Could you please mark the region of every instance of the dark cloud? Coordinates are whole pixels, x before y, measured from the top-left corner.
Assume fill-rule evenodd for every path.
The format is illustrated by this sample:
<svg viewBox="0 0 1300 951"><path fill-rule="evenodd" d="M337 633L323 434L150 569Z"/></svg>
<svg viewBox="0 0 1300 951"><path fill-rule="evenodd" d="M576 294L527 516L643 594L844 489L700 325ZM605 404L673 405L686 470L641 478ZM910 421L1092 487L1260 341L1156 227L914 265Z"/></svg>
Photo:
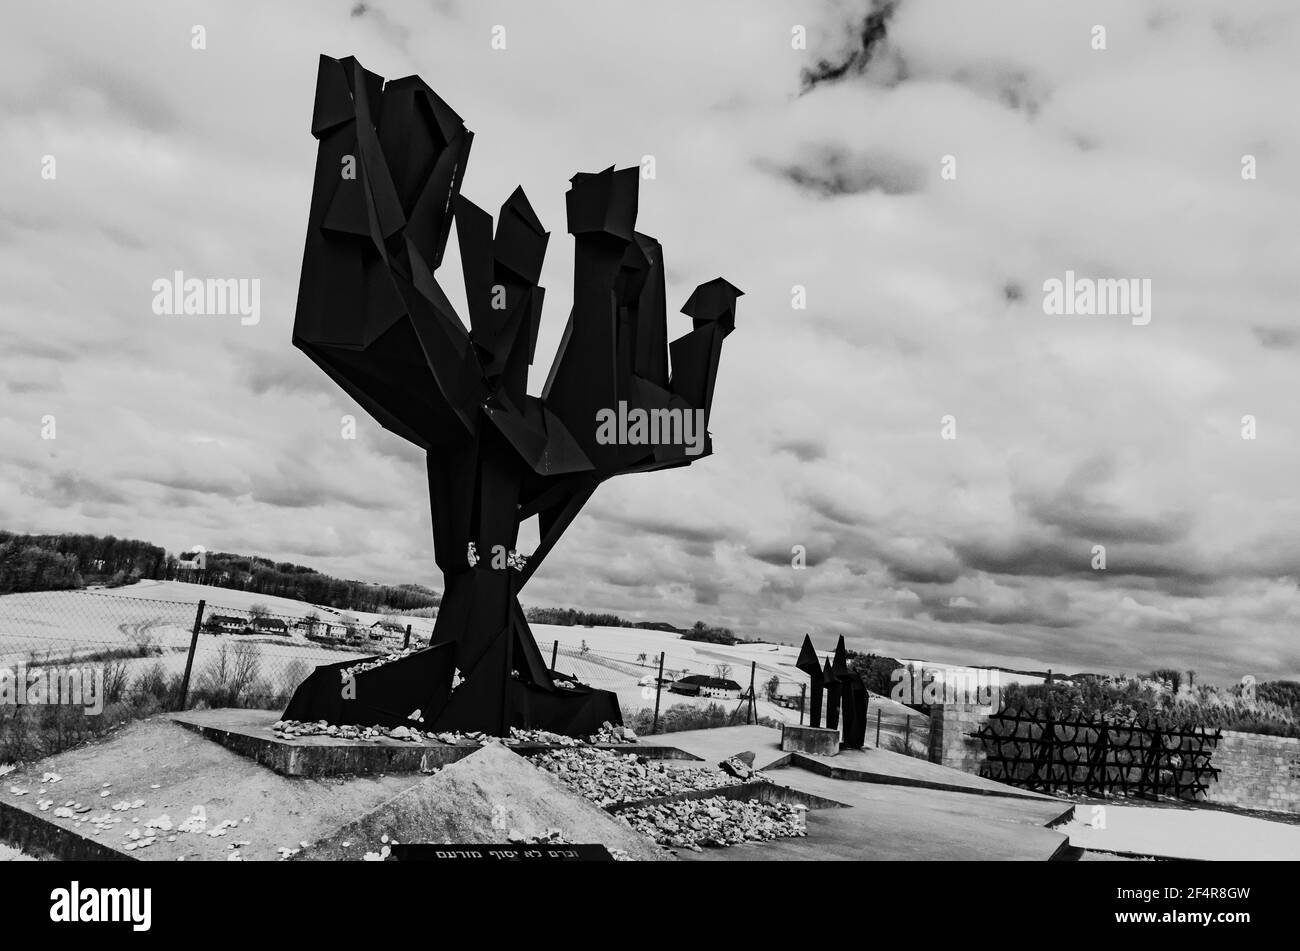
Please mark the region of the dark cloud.
<svg viewBox="0 0 1300 951"><path fill-rule="evenodd" d="M865 71L886 41L889 21L899 4L899 0L871 0L869 11L857 21L844 23L844 33L835 44L841 49L828 57L819 59L814 65L804 68L801 73L801 87L805 93L824 83L836 81L850 75L859 75Z"/></svg>
<svg viewBox="0 0 1300 951"><path fill-rule="evenodd" d="M668 518L613 515L604 515L603 520L638 532L670 538L685 542L706 543L710 545L729 539L731 533L716 527L698 526L672 521Z"/></svg>
<svg viewBox="0 0 1300 951"><path fill-rule="evenodd" d="M1175 511L1154 515L1124 511L1114 504L1093 497L1116 478L1117 462L1112 454L1097 454L1078 465L1056 491L1045 493L1023 490L1014 496L1018 507L1041 525L1053 527L1079 539L1091 539L1093 544L1110 544L1124 542L1152 545L1170 544L1186 538L1195 523L1191 512Z"/></svg>
<svg viewBox="0 0 1300 951"><path fill-rule="evenodd" d="M792 439L779 443L773 447L773 452L787 452L802 462L813 462L826 458L827 451L825 443L815 439L807 438L805 439Z"/></svg>
<svg viewBox="0 0 1300 951"><path fill-rule="evenodd" d="M765 160L758 163L761 169L790 181L801 189L822 197L831 197L877 191L892 195L911 194L923 188L925 174L917 165L899 157L880 154L870 156L853 154L838 146L823 146L807 157L797 162L774 164Z"/></svg>
<svg viewBox="0 0 1300 951"><path fill-rule="evenodd" d="M805 592L804 586L799 577L792 571L789 576L770 577L763 583L759 591L759 599L767 607L777 609L785 605L799 602L804 598Z"/></svg>
<svg viewBox="0 0 1300 951"><path fill-rule="evenodd" d="M1258 343L1265 349L1276 349L1280 350L1293 349L1300 345L1300 330L1290 327L1251 326L1251 331Z"/></svg>
<svg viewBox="0 0 1300 951"><path fill-rule="evenodd" d="M42 500L48 505L60 507L69 507L84 503L113 504L126 504L129 500L124 494L104 482L78 472L62 471L50 476L39 493Z"/></svg>
<svg viewBox="0 0 1300 951"><path fill-rule="evenodd" d="M1074 627L1082 620L1071 613L1068 599L1062 593L1026 599L1016 604L992 604L973 601L967 596L956 597L948 594L922 594L918 592L921 599L920 611L935 620L946 624L1031 625L1035 627L1056 629Z"/></svg>
<svg viewBox="0 0 1300 951"><path fill-rule="evenodd" d="M780 547L762 547L748 551L751 558L766 564L783 568L792 569L792 563L795 556L792 548L799 542L792 542L790 546ZM816 545L809 547L805 544L804 563L807 568L814 568L825 562L832 554L829 549Z"/></svg>
<svg viewBox="0 0 1300 951"><path fill-rule="evenodd" d="M718 584L708 581L697 581L692 582L693 598L695 603L699 605L719 605L721 589Z"/></svg>

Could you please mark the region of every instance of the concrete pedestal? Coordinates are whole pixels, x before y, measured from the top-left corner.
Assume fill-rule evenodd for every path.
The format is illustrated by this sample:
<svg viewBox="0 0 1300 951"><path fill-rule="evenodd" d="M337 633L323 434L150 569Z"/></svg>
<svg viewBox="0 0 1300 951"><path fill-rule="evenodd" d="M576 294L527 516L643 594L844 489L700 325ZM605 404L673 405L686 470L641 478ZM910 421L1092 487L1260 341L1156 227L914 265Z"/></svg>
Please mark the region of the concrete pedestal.
<svg viewBox="0 0 1300 951"><path fill-rule="evenodd" d="M840 735L838 730L817 727L782 724L781 750L785 752L799 752L823 756L834 756L840 751Z"/></svg>

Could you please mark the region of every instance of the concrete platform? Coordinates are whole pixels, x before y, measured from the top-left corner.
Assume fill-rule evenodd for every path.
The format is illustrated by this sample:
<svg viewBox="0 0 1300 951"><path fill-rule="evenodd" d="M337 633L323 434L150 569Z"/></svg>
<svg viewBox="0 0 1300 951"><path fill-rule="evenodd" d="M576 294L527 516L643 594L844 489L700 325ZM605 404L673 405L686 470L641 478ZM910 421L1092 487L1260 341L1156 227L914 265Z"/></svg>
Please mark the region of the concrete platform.
<svg viewBox="0 0 1300 951"><path fill-rule="evenodd" d="M1068 837L1072 846L1092 852L1106 852L1129 857L1134 856L1203 861L1300 861L1300 824L1275 821L1222 809L1166 805L1147 805L1111 800L1076 805L1067 821L1055 827ZM1104 827L1093 828L1092 819L1094 806L1104 807Z"/></svg>
<svg viewBox="0 0 1300 951"><path fill-rule="evenodd" d="M384 738L374 741L348 740L335 737L310 736L286 740L275 736L270 727L280 718L275 711L232 709L219 709L172 714L172 719L177 723L284 776L313 777L431 772L462 759L481 748L478 744L453 745L430 740L411 742ZM649 759L696 759L691 754L663 744L598 744L598 748L638 754ZM545 744L512 744L510 748L524 755L555 748Z"/></svg>
<svg viewBox="0 0 1300 951"><path fill-rule="evenodd" d="M0 841L33 857L67 860L226 861L236 852L241 860L278 860L282 849L295 851L299 859L357 859L381 849L384 837L406 843L457 841L462 844L507 844L512 831L536 836L555 826L572 842L597 842L641 859L669 857L619 820L531 763L519 751L499 744L459 748L460 758L431 775L417 773L334 776L286 776L208 737L206 730L162 716L131 724L113 735L9 773L0 789ZM166 815L171 828L159 831L148 848L127 848L141 841L149 824ZM813 798L786 790L750 792L750 796L787 796L810 802ZM195 814L206 817L204 828L182 832L178 826ZM54 811L69 801L88 808L69 817L58 817ZM58 782L41 782L47 772L60 775ZM41 800L54 800L46 810L39 809ZM119 821L95 824L100 816Z"/></svg>
<svg viewBox="0 0 1300 951"><path fill-rule="evenodd" d="M287 778L166 718L158 717L134 723L87 745L39 761L6 775L0 788L0 840L32 856L70 860L226 860L235 842L249 842L238 850L245 859L275 860L280 848L299 849L301 841L313 842L429 778L420 774L352 777L348 778ZM200 833L161 832L152 846L127 852L125 833L167 814L175 827L198 811L206 815L208 830L229 819L237 824L218 837ZM91 810L73 819L56 818L53 811L69 800L89 806ZM106 813L123 821L99 831L87 819ZM116 802L144 800L142 806L117 812L111 809ZM47 771L61 775L61 782L44 784L39 781ZM54 799L54 805L43 813L37 806L39 798ZM11 794L11 786L28 790L25 796Z"/></svg>
<svg viewBox="0 0 1300 951"><path fill-rule="evenodd" d="M485 814L471 803L503 807L508 824L544 823L555 807L586 829L600 829L591 811L618 822L595 805L563 806L554 796L575 796L512 755L528 749L488 747L484 773L456 774L481 747L397 743L360 744L364 750L393 749L369 764L401 762L416 769L430 751L459 758L432 776L413 772L355 772L350 777L285 774L234 748L253 741L263 757L285 755L282 766L301 765L303 750L327 748L334 740L277 741L262 735L276 715L251 711L210 711L185 715L183 723L164 716L131 724L110 736L10 773L0 787L0 840L33 856L71 859L224 860L236 852L244 859L278 859L280 849L302 849L301 858L357 858L380 847L372 832L412 844L454 828L506 838L505 829L483 827ZM772 782L685 794L692 799L713 794L808 804L808 837L681 854L681 858L710 860L963 859L1046 860L1070 852L1065 833L1045 827L1069 811L1071 805L1048 797L992 795L972 784L908 772L931 764L878 750L866 751L869 780L849 779L802 766L776 748L779 732L758 726L662 735L654 748L715 762L748 749ZM208 818L206 831L163 831L147 849L126 850L127 834L166 814L174 826L200 811ZM90 808L71 818L55 818L53 810L70 800ZM120 817L120 823L96 827L91 817ZM628 830L605 826L612 843ZM41 784L45 772L61 774L61 782ZM218 836L206 834L227 820L234 824ZM54 807L42 812L36 805L41 798L54 800ZM143 803L112 812L114 802ZM274 745L291 747L290 751L265 752ZM27 790L27 795L13 796L10 786Z"/></svg>
<svg viewBox="0 0 1300 951"><path fill-rule="evenodd" d="M1046 797L1039 801L919 787L839 780L795 767L775 770L767 774L775 781L801 791L842 801L851 808L810 811L807 815L808 836L681 855L688 860L749 860L778 861L873 860L906 861L921 860L1042 861L1065 857L1068 841L1064 834L1047 827L1071 809L1070 804Z"/></svg>
<svg viewBox="0 0 1300 951"><path fill-rule="evenodd" d="M779 730L749 726L659 735L657 739L686 750L706 760L717 761L746 749L756 752L755 766L774 782L808 794L843 803L850 808L810 810L807 816L808 836L682 854L681 858L694 861L955 860L1041 861L1073 857L1065 834L1047 827L1071 811L1071 803L1012 788L915 758L883 750L842 751L832 759L779 751Z"/></svg>
<svg viewBox="0 0 1300 951"><path fill-rule="evenodd" d="M710 762L717 762L744 750L755 752L755 769L769 771L785 767L796 766L840 780L916 787L1055 802L1053 797L1013 787L914 757L881 749L842 750L832 758L803 753L787 753L780 749L781 732L773 728L758 726L741 726L707 730L687 731L656 735L656 740L685 751Z"/></svg>
<svg viewBox="0 0 1300 951"><path fill-rule="evenodd" d="M982 795L1055 802L1053 797L1007 785L914 757L879 749L866 750L843 750L833 758L794 752L786 765L805 769L839 780L915 787Z"/></svg>

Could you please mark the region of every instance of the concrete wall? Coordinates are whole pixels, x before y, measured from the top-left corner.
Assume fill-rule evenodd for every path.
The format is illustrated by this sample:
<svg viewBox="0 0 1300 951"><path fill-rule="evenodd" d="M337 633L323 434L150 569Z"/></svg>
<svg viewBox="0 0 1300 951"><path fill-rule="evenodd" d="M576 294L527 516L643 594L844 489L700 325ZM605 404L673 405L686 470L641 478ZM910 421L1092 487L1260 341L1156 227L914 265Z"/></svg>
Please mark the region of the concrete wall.
<svg viewBox="0 0 1300 951"><path fill-rule="evenodd" d="M1229 731L1223 731L1222 739L1212 755L1211 764L1220 770L1218 780L1210 784L1207 801L1269 811L1300 813L1300 739Z"/></svg>
<svg viewBox="0 0 1300 951"><path fill-rule="evenodd" d="M994 710L989 707L960 704L932 704L930 708L929 758L931 762L977 774L984 763L984 750L981 742L967 735L976 731Z"/></svg>

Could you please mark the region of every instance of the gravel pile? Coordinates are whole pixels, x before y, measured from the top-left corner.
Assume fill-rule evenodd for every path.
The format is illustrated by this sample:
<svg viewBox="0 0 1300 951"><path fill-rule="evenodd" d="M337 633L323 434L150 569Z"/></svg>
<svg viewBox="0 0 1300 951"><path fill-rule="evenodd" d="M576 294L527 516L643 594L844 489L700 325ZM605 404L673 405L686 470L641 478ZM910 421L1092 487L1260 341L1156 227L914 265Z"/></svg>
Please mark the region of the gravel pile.
<svg viewBox="0 0 1300 951"><path fill-rule="evenodd" d="M614 726L606 720L598 732L590 737L590 743L622 744L627 743L638 743L638 737L630 728L623 726Z"/></svg>
<svg viewBox="0 0 1300 951"><path fill-rule="evenodd" d="M276 737L282 739L316 736L376 742L384 738L416 743L431 740L450 745L482 746L502 739L480 731L470 732L436 732L424 731L412 726L400 726L389 728L379 726L333 725L325 721L307 722L292 720L280 720L271 725L271 729ZM588 741L543 730L523 730L512 727L505 743L512 746L531 743L572 747L585 745ZM611 726L607 721L599 732L590 739L590 743L637 743L636 734L628 728Z"/></svg>
<svg viewBox="0 0 1300 951"><path fill-rule="evenodd" d="M355 725L338 726L330 724L323 720L310 723L292 720L275 721L271 728L274 734L280 739L292 739L300 737L323 736L349 740L361 740L375 742L384 738L413 742L421 742L432 735L411 727L401 726L390 728L376 726L366 727Z"/></svg>
<svg viewBox="0 0 1300 951"><path fill-rule="evenodd" d="M582 741L575 738L542 730L522 730L515 727L510 727L510 736L507 742L510 746L525 743L533 743L564 746L574 746L581 745Z"/></svg>
<svg viewBox="0 0 1300 951"><path fill-rule="evenodd" d="M349 666L340 670L341 682L346 683L357 674L378 668L387 664L407 657L416 652L425 648L420 647L400 650L378 658Z"/></svg>
<svg viewBox="0 0 1300 951"><path fill-rule="evenodd" d="M603 806L735 785L742 781L713 767L670 769L656 762L634 755L587 747L547 751L529 758L533 764L554 774L564 783L586 798Z"/></svg>
<svg viewBox="0 0 1300 951"><path fill-rule="evenodd" d="M644 836L663 846L700 852L706 846L721 847L750 842L765 841L780 837L806 837L805 806L735 800L713 797L631 808L617 814Z"/></svg>

